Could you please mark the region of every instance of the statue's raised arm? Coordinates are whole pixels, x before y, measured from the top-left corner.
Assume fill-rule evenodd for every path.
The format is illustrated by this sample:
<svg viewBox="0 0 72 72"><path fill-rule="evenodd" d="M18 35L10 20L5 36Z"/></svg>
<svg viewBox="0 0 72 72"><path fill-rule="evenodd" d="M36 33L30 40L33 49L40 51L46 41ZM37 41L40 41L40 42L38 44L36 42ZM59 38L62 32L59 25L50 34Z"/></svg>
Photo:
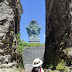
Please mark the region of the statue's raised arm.
<svg viewBox="0 0 72 72"><path fill-rule="evenodd" d="M28 26L26 26L27 33L30 35L31 33L31 28Z"/></svg>
<svg viewBox="0 0 72 72"><path fill-rule="evenodd" d="M39 26L38 29L38 34L40 34L41 26Z"/></svg>

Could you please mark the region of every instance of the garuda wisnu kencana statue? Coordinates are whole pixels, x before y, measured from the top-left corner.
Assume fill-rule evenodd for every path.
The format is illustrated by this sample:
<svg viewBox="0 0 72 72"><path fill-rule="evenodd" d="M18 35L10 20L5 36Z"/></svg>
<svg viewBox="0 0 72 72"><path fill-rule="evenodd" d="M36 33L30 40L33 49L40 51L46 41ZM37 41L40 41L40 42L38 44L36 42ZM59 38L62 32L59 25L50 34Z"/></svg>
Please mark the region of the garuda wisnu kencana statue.
<svg viewBox="0 0 72 72"><path fill-rule="evenodd" d="M29 25L30 26L26 26L27 33L29 34L29 42L40 42L39 33L40 35L41 26L38 26L38 24L35 20L34 18Z"/></svg>

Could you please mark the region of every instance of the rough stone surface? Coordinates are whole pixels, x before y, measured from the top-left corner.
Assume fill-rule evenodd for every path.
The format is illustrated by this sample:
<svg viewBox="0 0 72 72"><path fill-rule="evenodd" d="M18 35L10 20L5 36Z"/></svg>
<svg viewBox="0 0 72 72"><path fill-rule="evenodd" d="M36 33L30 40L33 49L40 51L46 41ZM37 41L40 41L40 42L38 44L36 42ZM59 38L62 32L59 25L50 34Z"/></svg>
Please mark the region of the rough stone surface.
<svg viewBox="0 0 72 72"><path fill-rule="evenodd" d="M2 62L0 64L3 64L4 62L4 64L10 62L11 55L7 55L3 56L1 54L0 58L0 62Z"/></svg>
<svg viewBox="0 0 72 72"><path fill-rule="evenodd" d="M18 33L19 33L20 29L20 20L22 12L22 7L19 0L0 0L0 72L10 72L6 69L3 68L8 68L16 66L15 67L19 66L18 65L19 60L20 62L19 57L20 56L21 59L20 53L19 55L17 51L16 49L16 46L13 45L13 42L16 42L16 39L15 34ZM9 71L12 72L17 72L15 71Z"/></svg>
<svg viewBox="0 0 72 72"><path fill-rule="evenodd" d="M18 70L14 67L12 68L6 68L0 69L0 72L25 72L25 70Z"/></svg>
<svg viewBox="0 0 72 72"><path fill-rule="evenodd" d="M71 0L46 0L46 44L44 45L46 45L44 57L44 64L43 65L46 69L47 67L47 65L51 64L55 66L56 66L59 61L60 58L65 60L65 56L63 50L63 49L70 48L71 48L72 44L72 24L71 20L72 20L71 14L72 6L71 8L72 5Z"/></svg>

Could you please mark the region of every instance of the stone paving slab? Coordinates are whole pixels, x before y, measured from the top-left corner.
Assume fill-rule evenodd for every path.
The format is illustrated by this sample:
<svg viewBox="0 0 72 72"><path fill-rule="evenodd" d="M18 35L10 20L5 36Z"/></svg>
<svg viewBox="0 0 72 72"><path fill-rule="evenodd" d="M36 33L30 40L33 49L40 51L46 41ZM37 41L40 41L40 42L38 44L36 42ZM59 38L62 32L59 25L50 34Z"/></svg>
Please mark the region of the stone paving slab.
<svg viewBox="0 0 72 72"><path fill-rule="evenodd" d="M33 68L32 64L26 64L24 65L25 67L25 72L31 72L32 68Z"/></svg>

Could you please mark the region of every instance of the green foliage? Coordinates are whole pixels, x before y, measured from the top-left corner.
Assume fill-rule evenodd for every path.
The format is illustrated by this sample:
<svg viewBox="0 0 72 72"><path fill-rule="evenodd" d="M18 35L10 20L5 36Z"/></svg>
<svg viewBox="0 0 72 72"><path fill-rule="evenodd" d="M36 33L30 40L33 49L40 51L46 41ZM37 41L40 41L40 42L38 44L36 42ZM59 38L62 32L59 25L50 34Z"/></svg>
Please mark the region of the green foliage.
<svg viewBox="0 0 72 72"><path fill-rule="evenodd" d="M22 53L24 46L23 42L20 38L20 34L18 32L16 36L17 44L17 49L22 55Z"/></svg>
<svg viewBox="0 0 72 72"><path fill-rule="evenodd" d="M65 63L63 59L57 64L56 69L59 71L65 71L66 70L65 65Z"/></svg>
<svg viewBox="0 0 72 72"><path fill-rule="evenodd" d="M72 65L72 62L71 63Z"/></svg>
<svg viewBox="0 0 72 72"><path fill-rule="evenodd" d="M64 45L64 42L61 42L60 45Z"/></svg>
<svg viewBox="0 0 72 72"><path fill-rule="evenodd" d="M48 68L52 69L53 67L53 65L49 65L51 66Z"/></svg>
<svg viewBox="0 0 72 72"><path fill-rule="evenodd" d="M46 44L36 43L24 43L24 47L44 47L45 45Z"/></svg>

